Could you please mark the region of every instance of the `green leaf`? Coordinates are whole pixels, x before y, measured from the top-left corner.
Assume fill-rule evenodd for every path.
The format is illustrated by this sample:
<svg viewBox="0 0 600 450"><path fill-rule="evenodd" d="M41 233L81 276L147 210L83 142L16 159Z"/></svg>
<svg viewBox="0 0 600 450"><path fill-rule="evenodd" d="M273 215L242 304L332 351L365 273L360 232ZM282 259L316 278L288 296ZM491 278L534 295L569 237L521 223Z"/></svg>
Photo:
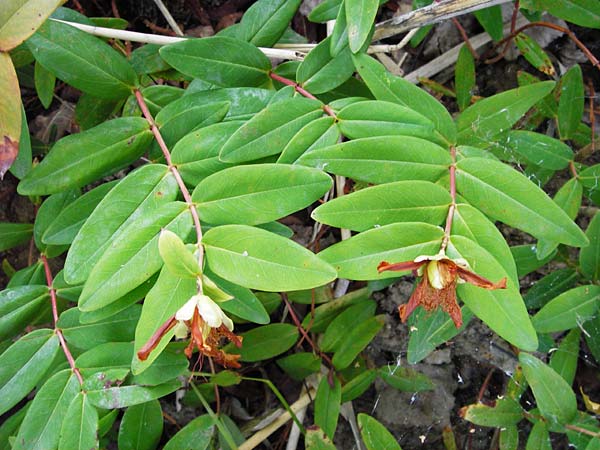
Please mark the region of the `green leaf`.
<svg viewBox="0 0 600 450"><path fill-rule="evenodd" d="M358 416L358 422L362 438L367 449L368 450L378 450L382 449L391 450L402 450L396 439L382 424L372 417L361 412Z"/></svg>
<svg viewBox="0 0 600 450"><path fill-rule="evenodd" d="M558 126L561 139L571 139L575 133L582 119L584 108L585 97L582 72L580 66L576 65L568 70L562 78L560 84L560 96L558 106ZM600 29L600 21L598 26Z"/></svg>
<svg viewBox="0 0 600 450"><path fill-rule="evenodd" d="M23 336L0 355L0 413L3 414L12 408L32 390L45 374L59 350L58 338L52 330L46 329L39 329Z"/></svg>
<svg viewBox="0 0 600 450"><path fill-rule="evenodd" d="M374 101L364 101L353 103L343 108L338 114L338 125L345 136L351 139L356 139L369 137L395 135L411 136L433 141L440 141L435 131L433 123L428 118L409 108L391 102L376 100Z"/></svg>
<svg viewBox="0 0 600 450"><path fill-rule="evenodd" d="M206 414L198 417L193 420L175 434L166 444L163 450L178 450L182 449L197 450L203 450L207 449L211 442L214 434L215 426L214 419L210 415Z"/></svg>
<svg viewBox="0 0 600 450"><path fill-rule="evenodd" d="M314 7L308 15L308 19L312 22L319 23L323 23L332 20L336 19L339 10L343 0L325 0Z"/></svg>
<svg viewBox="0 0 600 450"><path fill-rule="evenodd" d="M79 300L79 308L83 311L92 311L103 307L115 301L144 282L160 269L162 262L158 249L158 233L163 227L173 231L180 236L186 237L193 227L191 217L186 204L182 202L172 202L154 211L147 217L141 217L135 221L114 239L110 246L98 261L92 270L85 284Z"/></svg>
<svg viewBox="0 0 600 450"><path fill-rule="evenodd" d="M172 147L182 138L193 131L212 124L220 122L226 115L231 105L228 101L204 103L196 103L190 106L185 97L169 104L158 113L155 120L168 147ZM158 143L154 142L154 148L159 149Z"/></svg>
<svg viewBox="0 0 600 450"><path fill-rule="evenodd" d="M553 15L568 21L584 27L596 28L600 28L600 6L595 0L562 0L558 1L550 0L537 0L540 8L547 11Z"/></svg>
<svg viewBox="0 0 600 450"><path fill-rule="evenodd" d="M12 447L11 442L15 437L27 411L31 404L30 402L23 407L17 411L5 420L0 427L0 447L4 450L10 450Z"/></svg>
<svg viewBox="0 0 600 450"><path fill-rule="evenodd" d="M600 279L600 214L596 214L590 222L586 231L586 235L591 243L588 247L582 249L579 256L579 261L581 270L585 276L592 280L596 280Z"/></svg>
<svg viewBox="0 0 600 450"><path fill-rule="evenodd" d="M393 102L412 109L431 119L435 125L438 132L450 143L454 143L456 139L456 127L452 118L446 108L426 92L400 77L393 76L379 63L365 53L353 55L354 63L359 74L374 95L376 99Z"/></svg>
<svg viewBox="0 0 600 450"><path fill-rule="evenodd" d="M118 314L107 319L92 323L81 323L80 319L82 314L78 308L71 308L61 314L57 326L61 328L66 339L72 347L76 347L82 350L88 350L98 345L109 342L129 342L133 340L135 328L141 313L141 305L132 305Z"/></svg>
<svg viewBox="0 0 600 450"><path fill-rule="evenodd" d="M252 225L264 223L287 216L312 204L330 189L332 184L331 177L319 170L301 166L277 164L256 164L258 165L239 166L226 169L208 177L201 181L193 192L192 199L196 203L202 220L213 225L233 223Z"/></svg>
<svg viewBox="0 0 600 450"><path fill-rule="evenodd" d="M157 447L161 437L163 428L163 419L161 406L158 400L151 400L151 401L129 407L124 414L119 428L118 445L120 450L152 450Z"/></svg>
<svg viewBox="0 0 600 450"><path fill-rule="evenodd" d="M0 251L8 250L9 249L25 243L29 241L33 234L33 224L23 223L10 223L2 222L0 225Z"/></svg>
<svg viewBox="0 0 600 450"><path fill-rule="evenodd" d="M257 327L242 334L243 340L241 349L230 344L224 348L227 353L242 355L239 360L247 362L253 362L260 361L274 357L288 350L295 344L298 339L299 335L298 329L294 325L283 323L278 323Z"/></svg>
<svg viewBox="0 0 600 450"><path fill-rule="evenodd" d="M562 186L556 194L553 200L568 216L570 218L574 220L577 216L581 205L583 192L583 187L577 178L572 178L562 185ZM543 259L552 253L558 245L558 243L545 240L539 240L537 247L537 255L539 259ZM586 233L591 245L581 250L587 252L594 247L592 240L588 233Z"/></svg>
<svg viewBox="0 0 600 450"><path fill-rule="evenodd" d="M329 438L317 425L308 429L305 436L305 450L336 450L336 448Z"/></svg>
<svg viewBox="0 0 600 450"><path fill-rule="evenodd" d="M295 380L301 381L302 380L311 374L319 372L321 364L321 358L320 358L312 353L302 352L292 354L279 359L276 362L279 367L286 372L286 374Z"/></svg>
<svg viewBox="0 0 600 450"><path fill-rule="evenodd" d="M73 399L67 409L61 429L58 448L68 450L85 450L98 448L98 411L91 405L86 394L81 392Z"/></svg>
<svg viewBox="0 0 600 450"><path fill-rule="evenodd" d="M552 450L552 447L548 430L548 425L544 422L540 420L535 422L529 434L526 445L526 450Z"/></svg>
<svg viewBox="0 0 600 450"><path fill-rule="evenodd" d="M349 366L359 354L374 338L384 325L384 318L382 314L368 319L362 322L349 332L339 346L332 359L333 364L336 369L340 370Z"/></svg>
<svg viewBox="0 0 600 450"><path fill-rule="evenodd" d="M208 265L213 272L229 281L249 288L275 292L282 291L307 289L323 285L336 278L336 272L331 266L297 243L264 230L242 225L225 225L209 230L202 241L205 246Z"/></svg>
<svg viewBox="0 0 600 450"><path fill-rule="evenodd" d="M277 43L284 33L297 10L302 0L259 0L252 5L244 14L237 31L237 36L241 39L250 43L258 47L272 47Z"/></svg>
<svg viewBox="0 0 600 450"><path fill-rule="evenodd" d="M138 375L148 368L164 349L174 334L173 328L164 335L158 345L153 350L145 361L138 360L137 352L148 342L155 332L185 304L191 297L197 293L196 280L188 278L179 278L173 274L164 266L156 283L146 296L139 321L135 331L135 355L131 364L133 374Z"/></svg>
<svg viewBox="0 0 600 450"><path fill-rule="evenodd" d="M574 380L578 362L581 333L581 328L574 328L563 338L559 346L552 354L550 359L549 366L556 372L570 385L572 385Z"/></svg>
<svg viewBox="0 0 600 450"><path fill-rule="evenodd" d="M160 49L160 56L174 68L186 75L203 80L218 86L230 87L243 86L259 86L269 80L268 72L271 68L271 64L268 58L254 45L231 37L215 36L202 39L191 39L168 45Z"/></svg>
<svg viewBox="0 0 600 450"><path fill-rule="evenodd" d="M579 277L577 273L574 269L565 268L553 271L538 281L529 289L524 297L525 303L528 309L538 309L544 306L551 300L569 289L575 285Z"/></svg>
<svg viewBox="0 0 600 450"><path fill-rule="evenodd" d="M567 330L576 327L586 320L592 318L596 313L600 304L600 286L592 285L579 286L561 294L546 304L532 319L533 324L537 331L541 333L546 333Z"/></svg>
<svg viewBox="0 0 600 450"><path fill-rule="evenodd" d="M552 170L560 170L566 168L573 160L574 156L573 152L569 146L558 140L544 134L521 130L515 130L508 133L506 141L508 149L526 158L526 160L540 167Z"/></svg>
<svg viewBox="0 0 600 450"><path fill-rule="evenodd" d="M459 132L458 139L459 144L476 145L484 144L493 139L499 134L510 129L526 112L554 88L555 82L547 81L521 87L503 92L479 101L462 112L456 121Z"/></svg>
<svg viewBox="0 0 600 450"><path fill-rule="evenodd" d="M519 434L517 426L511 425L500 429L499 446L499 450L518 450Z"/></svg>
<svg viewBox="0 0 600 450"><path fill-rule="evenodd" d="M473 315L473 313L464 305L462 309L463 324L461 328L457 330L449 315L442 310L438 309L430 313L425 311L423 308L418 308L409 319L411 325L410 330L410 335L407 353L407 359L410 364L415 364L426 358L436 347L450 340L466 328Z"/></svg>
<svg viewBox="0 0 600 450"><path fill-rule="evenodd" d="M328 377L322 377L315 396L315 413L314 421L315 425L319 426L328 437L332 440L335 433L340 412L341 400L341 385L339 380L336 376L332 376L332 382L333 386L330 386Z"/></svg>
<svg viewBox="0 0 600 450"><path fill-rule="evenodd" d="M526 308L519 291L519 286L512 279L508 278L504 269L488 252L470 239L460 236L451 236L452 247L470 264L471 270L475 273L495 282L499 281L502 277L507 277L507 289L488 290L466 283L457 285L457 294L475 315L485 322L496 333L514 345L528 351L535 351L538 345L536 333L532 325Z"/></svg>
<svg viewBox="0 0 600 450"><path fill-rule="evenodd" d="M479 158L468 158L458 162L456 174L457 190L470 203L492 218L527 232L538 238L544 238L574 246L582 247L588 245L588 240L583 233L573 222L562 209L555 204L542 190L520 173L506 165L489 159Z"/></svg>
<svg viewBox="0 0 600 450"><path fill-rule="evenodd" d="M43 202L37 213L34 225L34 241L37 248L45 253L47 257L51 258L60 254L66 250L66 246L48 246L43 243L42 236L53 221L64 209L68 205L81 195L79 189L71 189L50 196Z"/></svg>
<svg viewBox="0 0 600 450"><path fill-rule="evenodd" d="M575 395L567 382L551 368L535 357L522 351L519 355L519 361L523 370L526 379L532 390L541 414L552 423L566 424L570 422L576 414L577 410L577 403Z"/></svg>
<svg viewBox="0 0 600 450"><path fill-rule="evenodd" d="M432 255L438 253L443 233L441 228L423 223L395 223L361 233L349 239L332 245L317 255L334 266L338 272L338 277L356 280L368 280L395 277L403 274L397 272L384 272L379 274L376 267L383 261L395 262L410 261L421 255Z"/></svg>
<svg viewBox="0 0 600 450"><path fill-rule="evenodd" d="M39 29L27 42L29 48L37 61L63 81L82 91L100 98L109 99L121 99L126 97L138 83L136 74L129 62L123 56L100 39L66 24L51 20L45 22Z"/></svg>
<svg viewBox="0 0 600 450"><path fill-rule="evenodd" d="M517 269L510 249L504 237L490 220L482 213L477 209L467 204L459 203L456 207L451 229L452 234L457 234L468 238L475 242L490 253L505 270L507 275L516 283L518 283Z"/></svg>
<svg viewBox="0 0 600 450"><path fill-rule="evenodd" d="M442 175L448 171L448 167L451 162L449 153L441 147L426 140L408 136L382 136L354 140L321 149L314 150L304 155L298 159L297 164L315 167L337 175L341 175L369 183L379 184L407 180L414 180L437 181Z"/></svg>
<svg viewBox="0 0 600 450"><path fill-rule="evenodd" d="M372 300L368 300L351 306L341 313L330 323L325 332L319 348L325 352L335 352L340 349L346 339L349 330L353 329L360 324L374 315L376 307L376 303Z"/></svg>
<svg viewBox="0 0 600 450"><path fill-rule="evenodd" d="M422 181L401 181L366 188L338 198L325 203L314 210L311 217L319 222L340 228L363 231L371 228L398 222L426 222L434 225L441 224L446 216L451 199L447 190L430 182Z"/></svg>
<svg viewBox="0 0 600 450"><path fill-rule="evenodd" d="M325 147L337 143L341 135L338 127L333 117L327 116L312 121L299 130L290 140L283 150L276 163L285 163L292 164L303 154L319 148Z"/></svg>
<svg viewBox="0 0 600 450"><path fill-rule="evenodd" d="M462 111L470 105L473 91L476 84L475 65L473 56L466 45L463 45L460 49L455 69L455 85L457 101L460 110Z"/></svg>
<svg viewBox="0 0 600 450"><path fill-rule="evenodd" d="M167 395L181 388L181 381L175 380L156 386L148 387L135 385L111 387L88 391L88 396L91 403L95 406L105 409L123 408L147 402Z"/></svg>
<svg viewBox="0 0 600 450"><path fill-rule="evenodd" d="M88 130L102 123L110 118L120 102L118 100L106 99L101 99L89 94L83 93L79 98L75 108L75 120L79 126L80 131ZM132 95L130 98L133 100L135 99ZM128 115L124 113L123 116Z"/></svg>
<svg viewBox="0 0 600 450"><path fill-rule="evenodd" d="M538 256L536 245L524 244L511 247L510 248L517 267L517 271L520 278L542 267L552 260L556 254L556 250L546 257L540 260Z"/></svg>
<svg viewBox="0 0 600 450"><path fill-rule="evenodd" d="M0 341L10 338L22 331L25 326L29 324L32 319L38 315L40 310L49 300L49 291L47 286L41 285L24 285L12 288L8 288L0 292Z"/></svg>
<svg viewBox="0 0 600 450"><path fill-rule="evenodd" d="M22 195L43 195L55 193L71 188L83 186L130 164L141 156L152 139L152 134L145 119L133 117L115 119L78 134L68 136L58 141L43 161L24 177L18 187L18 192Z"/></svg>
<svg viewBox="0 0 600 450"><path fill-rule="evenodd" d="M5 2L3 6L3 10L0 14L0 51L7 52L15 48L27 39L50 15L62 2L55 0L14 0Z"/></svg>
<svg viewBox="0 0 600 450"><path fill-rule="evenodd" d="M342 394L341 399L342 403L354 400L363 394L371 385L377 377L376 371L372 369L369 369L356 376L342 387Z"/></svg>
<svg viewBox="0 0 600 450"><path fill-rule="evenodd" d="M478 21L483 27L487 33L491 36L493 40L497 42L501 40L503 36L503 23L502 10L500 5L490 7L478 10L473 13Z"/></svg>
<svg viewBox="0 0 600 450"><path fill-rule="evenodd" d="M46 110L48 109L53 99L55 84L56 79L54 75L40 64L36 62L34 67L34 79L36 92L40 101Z"/></svg>
<svg viewBox="0 0 600 450"><path fill-rule="evenodd" d="M118 182L117 180L105 183L89 191L66 206L49 225L42 235L42 242L49 245L67 245L72 243L75 237L87 219L99 203Z"/></svg>
<svg viewBox="0 0 600 450"><path fill-rule="evenodd" d="M343 296L328 302L315 308L314 314L307 315L302 322L303 327L317 333L325 331L330 322L344 309L355 304L363 302L368 299L368 292L367 288L363 288L351 292Z"/></svg>
<svg viewBox="0 0 600 450"><path fill-rule="evenodd" d="M473 404L462 408L459 413L462 418L477 425L489 427L505 427L518 424L524 417L524 411L517 401L509 397L504 397L496 401L493 407L480 403Z"/></svg>
<svg viewBox="0 0 600 450"><path fill-rule="evenodd" d="M296 79L306 90L313 94L321 94L332 90L340 86L352 76L354 69L350 50L347 46L334 55L330 52L331 42L331 37L327 37L311 50L299 66L297 70Z"/></svg>
<svg viewBox="0 0 600 450"><path fill-rule="evenodd" d="M69 368L54 374L38 391L25 417L15 440L14 449L23 450L56 448L59 443L61 428L69 411L69 407L80 390L77 379Z"/></svg>
<svg viewBox="0 0 600 450"><path fill-rule="evenodd" d="M385 366L378 369L377 373L380 378L392 387L401 391L410 392L420 392L435 389L435 385L429 377L410 368L398 367L391 367Z"/></svg>
<svg viewBox="0 0 600 450"><path fill-rule="evenodd" d="M187 184L195 186L208 176L234 165L234 164L221 162L218 156L222 147L229 138L243 123L242 121L231 121L218 123L204 127L188 134L177 142L174 147L172 153L172 161L177 167L182 177Z"/></svg>
<svg viewBox="0 0 600 450"><path fill-rule="evenodd" d="M322 115L322 104L318 101L299 97L296 97L271 104L238 129L229 139L222 148L219 156L222 161L227 162L239 163L254 160L282 152L289 140L304 126Z"/></svg>
<svg viewBox="0 0 600 450"><path fill-rule="evenodd" d="M191 251L187 249L185 245L179 236L171 231L164 229L160 232L158 243L158 249L161 257L166 267L172 274L182 278L190 278L195 279L201 275L201 269L196 258L194 256Z"/></svg>
<svg viewBox="0 0 600 450"><path fill-rule="evenodd" d="M514 41L523 57L537 69L553 78L556 74L554 67L549 57L540 45L535 40L524 33L520 33L515 37Z"/></svg>
<svg viewBox="0 0 600 450"><path fill-rule="evenodd" d="M64 272L65 280L72 285L84 282L88 277L94 265L111 244L128 226L139 218L148 215L162 205L170 202L175 199L178 193L177 184L172 174L166 166L156 164L144 166L131 173L119 182L102 200L84 224L75 238L66 259Z"/></svg>
<svg viewBox="0 0 600 450"><path fill-rule="evenodd" d="M365 42L370 35L371 30L379 5L379 0L344 0L348 26L348 30L349 46L353 53L357 53L362 47Z"/></svg>

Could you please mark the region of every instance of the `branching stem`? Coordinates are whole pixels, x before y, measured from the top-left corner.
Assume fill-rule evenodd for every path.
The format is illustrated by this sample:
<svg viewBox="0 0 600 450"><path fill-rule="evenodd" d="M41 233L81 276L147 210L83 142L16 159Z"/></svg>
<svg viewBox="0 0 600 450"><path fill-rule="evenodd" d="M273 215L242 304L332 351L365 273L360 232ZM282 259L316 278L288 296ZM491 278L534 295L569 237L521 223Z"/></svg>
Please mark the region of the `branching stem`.
<svg viewBox="0 0 600 450"><path fill-rule="evenodd" d="M176 166L172 162L170 152L149 110L141 92L137 88L134 92L138 104L144 116L150 125L153 134L163 154L169 169L173 175L177 183L191 214L195 228L198 252L198 261L199 267L203 268L203 261L204 255L202 243L202 232L199 215L197 209L185 184ZM201 278L198 278L198 289L201 294L202 290Z"/></svg>
<svg viewBox="0 0 600 450"><path fill-rule="evenodd" d="M273 72L269 72L269 76L274 80L278 81L286 85L294 87L295 91L301 95L307 98L311 99L318 100L315 96L306 90L304 88L294 81L281 76ZM323 108L324 112L335 119L337 119L336 115L329 105L324 105Z"/></svg>
<svg viewBox="0 0 600 450"><path fill-rule="evenodd" d="M47 285L48 286L51 300L51 306L53 319L54 331L58 338L68 363L78 380L80 385L83 385L83 378L79 370L75 365L75 361L65 339L61 329L57 325L59 318L57 304L56 290L53 287L53 277L46 255L42 254L41 259L43 263Z"/></svg>

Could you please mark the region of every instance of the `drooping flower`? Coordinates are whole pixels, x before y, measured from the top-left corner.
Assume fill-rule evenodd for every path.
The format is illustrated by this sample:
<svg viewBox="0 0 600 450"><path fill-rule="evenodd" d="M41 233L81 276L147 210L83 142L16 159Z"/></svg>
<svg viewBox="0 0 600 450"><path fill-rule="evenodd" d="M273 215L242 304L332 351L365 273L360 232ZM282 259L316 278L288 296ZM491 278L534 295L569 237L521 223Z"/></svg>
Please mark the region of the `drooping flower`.
<svg viewBox="0 0 600 450"><path fill-rule="evenodd" d="M476 286L490 290L506 288L506 277L495 283L469 270L468 262L462 258L453 259L449 258L442 252L436 255L422 255L411 261L395 263L381 262L378 267L378 272L389 271L413 271L421 279L407 303L398 307L401 320L403 324L418 305L423 306L425 310L432 311L439 307L449 314L457 329L462 326L462 317L461 310L458 304L456 294L456 287L457 283L467 282Z"/></svg>
<svg viewBox="0 0 600 450"><path fill-rule="evenodd" d="M216 302L206 295L198 294L193 296L166 322L157 331L144 347L137 352L139 360L145 360L161 339L171 328L175 328L175 338L184 339L191 333L190 343L185 350L186 357L190 358L195 347L201 354L213 358L215 362L224 366L236 368L240 367L238 360L241 355L228 354L219 348L220 341L223 337L234 343L237 347L241 347L241 338L233 333L234 323L223 311Z"/></svg>

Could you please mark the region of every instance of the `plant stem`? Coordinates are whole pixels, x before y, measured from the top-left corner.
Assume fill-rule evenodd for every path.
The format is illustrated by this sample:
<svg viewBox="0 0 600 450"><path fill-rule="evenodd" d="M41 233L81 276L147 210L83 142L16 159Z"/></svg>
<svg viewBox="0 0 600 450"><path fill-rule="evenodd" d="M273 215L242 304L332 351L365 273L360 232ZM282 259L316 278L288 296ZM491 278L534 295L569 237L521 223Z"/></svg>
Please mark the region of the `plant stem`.
<svg viewBox="0 0 600 450"><path fill-rule="evenodd" d="M306 90L304 88L294 81L281 76L273 72L269 72L269 76L274 80L278 81L286 85L294 87L295 91L307 98L315 100L319 100L315 96ZM327 114L335 119L337 119L336 115L329 105L324 105L323 109Z"/></svg>
<svg viewBox="0 0 600 450"><path fill-rule="evenodd" d="M46 255L42 254L41 259L43 263L47 285L49 289L54 327L54 331L58 338L68 363L78 380L80 385L83 385L83 378L79 370L75 365L75 361L69 349L61 329L57 325L59 318L57 304L56 290L53 287L53 277Z"/></svg>
<svg viewBox="0 0 600 450"><path fill-rule="evenodd" d="M444 234L440 250L441 252L445 251L449 242L453 220L454 214L456 207L456 149L453 145L450 149L450 153L452 162L449 168L450 182L450 190L451 202L446 220Z"/></svg>
<svg viewBox="0 0 600 450"><path fill-rule="evenodd" d="M169 169L172 173L177 183L191 214L195 228L196 234L198 253L198 264L201 269L203 266L204 253L202 243L202 230L198 212L189 192L176 166L172 162L170 152L146 104L142 94L137 88L134 92L137 101L144 116L150 125L153 134L165 158ZM202 280L199 276L197 280L199 294L202 293Z"/></svg>

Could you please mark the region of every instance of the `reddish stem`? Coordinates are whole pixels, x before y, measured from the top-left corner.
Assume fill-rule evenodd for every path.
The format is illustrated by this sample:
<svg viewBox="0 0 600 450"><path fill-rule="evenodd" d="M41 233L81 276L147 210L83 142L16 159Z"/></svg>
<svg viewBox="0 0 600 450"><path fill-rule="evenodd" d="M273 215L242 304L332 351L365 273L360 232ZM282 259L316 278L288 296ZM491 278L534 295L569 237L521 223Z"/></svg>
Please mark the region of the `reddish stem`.
<svg viewBox="0 0 600 450"><path fill-rule="evenodd" d="M588 85L590 93L590 107L589 116L591 131L591 140L592 148L595 148L595 107L594 103L596 94L592 80L588 80Z"/></svg>
<svg viewBox="0 0 600 450"><path fill-rule="evenodd" d="M292 320L301 334L303 338L307 341L314 351L320 355L330 366L333 370L333 365L332 361L328 356L321 352L312 340L302 325L291 305L285 293L282 293L282 297L290 314Z"/></svg>
<svg viewBox="0 0 600 450"><path fill-rule="evenodd" d="M569 168L571 173L574 178L578 178L578 174L575 166L573 161L569 161Z"/></svg>
<svg viewBox="0 0 600 450"><path fill-rule="evenodd" d="M511 35L513 35L515 31L517 18L520 5L520 0L516 0L515 2L511 19ZM497 62L504 57L509 48L513 38L509 38L506 42L504 47L500 53L495 57L485 62L489 64Z"/></svg>
<svg viewBox="0 0 600 450"><path fill-rule="evenodd" d="M600 62L591 52L569 29L547 22L532 22L525 25L514 31L507 37L500 41L497 45L500 45L512 39L521 32L527 29L539 26L549 28L563 33L567 35L580 49L586 56L593 66L600 70ZM486 63L494 62L494 60L487 60Z"/></svg>
<svg viewBox="0 0 600 450"><path fill-rule="evenodd" d="M306 90L304 88L294 81L281 76L273 72L269 72L269 76L274 80L281 82L283 84L294 87L295 91L307 98L315 100L319 100L315 96ZM327 114L335 119L337 119L336 115L329 105L324 105L323 108L326 114Z"/></svg>
<svg viewBox="0 0 600 450"><path fill-rule="evenodd" d="M449 241L450 237L454 214L456 207L456 149L453 145L450 149L450 153L452 162L449 168L450 182L450 189L451 203L449 208L447 217L445 225L444 237L441 246L441 251L445 251Z"/></svg>
<svg viewBox="0 0 600 450"><path fill-rule="evenodd" d="M185 202L188 206L193 220L196 233L198 252L198 263L201 268L203 265L203 247L201 243L202 239L202 231L198 212L189 192L176 166L172 162L170 152L149 110L141 92L137 88L134 92L139 106L144 116L150 125L153 134L164 156L168 166L174 177L184 198Z"/></svg>
<svg viewBox="0 0 600 450"><path fill-rule="evenodd" d="M59 318L57 304L56 290L53 287L53 278L46 255L42 254L41 258L44 266L45 276L51 299L51 304L55 335L57 335L63 351L71 369L77 378L80 385L83 385L83 378L79 370L75 365L75 361L69 349L61 329L57 327L57 325Z"/></svg>
<svg viewBox="0 0 600 450"><path fill-rule="evenodd" d="M465 30L458 20L456 18L452 18L452 21L458 30L465 44L475 60L479 60L479 56L478 54L471 44L468 36Z"/></svg>

